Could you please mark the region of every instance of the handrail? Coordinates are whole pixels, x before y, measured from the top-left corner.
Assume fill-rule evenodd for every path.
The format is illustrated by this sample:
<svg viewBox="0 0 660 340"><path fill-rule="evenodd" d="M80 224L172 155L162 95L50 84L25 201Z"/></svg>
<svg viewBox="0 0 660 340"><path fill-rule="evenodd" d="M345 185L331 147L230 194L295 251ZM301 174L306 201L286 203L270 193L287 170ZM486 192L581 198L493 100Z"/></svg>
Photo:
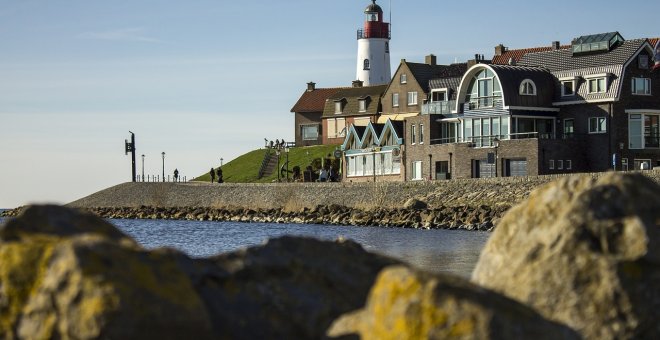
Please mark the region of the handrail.
<svg viewBox="0 0 660 340"><path fill-rule="evenodd" d="M268 147L264 156L264 158L262 161L262 163L259 169L258 175L258 179L261 179L263 176L266 168L270 160L271 155L271 151Z"/></svg>

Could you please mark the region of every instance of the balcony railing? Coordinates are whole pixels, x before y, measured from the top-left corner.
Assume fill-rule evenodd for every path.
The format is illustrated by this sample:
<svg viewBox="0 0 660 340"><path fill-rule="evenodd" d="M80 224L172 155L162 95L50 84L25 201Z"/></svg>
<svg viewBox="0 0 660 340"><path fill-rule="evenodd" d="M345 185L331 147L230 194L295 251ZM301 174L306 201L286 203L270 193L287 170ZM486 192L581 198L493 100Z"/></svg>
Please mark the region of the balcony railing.
<svg viewBox="0 0 660 340"><path fill-rule="evenodd" d="M490 147L495 145L495 139L501 140L533 139L554 139L554 135L551 133L526 132L524 133L514 133L507 135L476 136L468 137L449 137L433 139L430 140L431 145L440 144L465 143L470 143L477 147Z"/></svg>
<svg viewBox="0 0 660 340"><path fill-rule="evenodd" d="M471 110L487 108L494 108L501 107L503 103L502 97L483 97L479 98L473 99L468 102L464 103L464 111Z"/></svg>
<svg viewBox="0 0 660 340"><path fill-rule="evenodd" d="M432 102L428 103L422 105L422 114L450 114L455 107L457 101L440 101L436 102Z"/></svg>
<svg viewBox="0 0 660 340"><path fill-rule="evenodd" d="M357 39L379 38L390 39L391 39L391 32L388 25L387 27L381 28L363 29L359 29L357 32Z"/></svg>

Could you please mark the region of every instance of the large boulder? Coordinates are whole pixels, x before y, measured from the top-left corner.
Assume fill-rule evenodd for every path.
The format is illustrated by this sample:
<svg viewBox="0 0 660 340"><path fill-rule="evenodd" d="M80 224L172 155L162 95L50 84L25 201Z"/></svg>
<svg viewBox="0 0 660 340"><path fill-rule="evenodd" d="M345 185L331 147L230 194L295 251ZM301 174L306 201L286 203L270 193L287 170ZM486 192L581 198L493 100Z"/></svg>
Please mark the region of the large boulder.
<svg viewBox="0 0 660 340"><path fill-rule="evenodd" d="M611 173L596 179L589 177L573 177L561 179L533 192L527 200L514 207L504 216L482 252L472 278L474 282L497 291L532 306L549 319L564 323L577 330L587 339L660 339L660 185L639 174L626 175Z"/></svg>
<svg viewBox="0 0 660 340"><path fill-rule="evenodd" d="M271 240L265 245L205 259L193 259L177 251L165 249L148 251L110 224L93 215L55 206L36 206L27 208L20 217L10 220L0 228L0 333L2 338L117 338L230 338L234 339L277 338L321 338L333 320L344 313L364 306L369 289L381 269L398 261L367 252L355 242L340 240L333 242L287 237Z"/></svg>
<svg viewBox="0 0 660 340"><path fill-rule="evenodd" d="M444 275L428 274L400 266L392 266L382 271L376 283L370 292L368 302L364 309L345 315L336 321L328 331L328 335L333 337L357 334L364 340L375 339L551 339L580 339L576 332L563 325L547 321L530 308L503 296L477 286L464 279Z"/></svg>
<svg viewBox="0 0 660 340"><path fill-rule="evenodd" d="M318 339L323 337L331 322L342 314L364 306L369 291L381 269L400 262L379 255L368 253L358 243L342 240L331 242L291 237L283 237L269 240L264 246L254 247L204 260L198 261L188 268L196 290L206 303L217 333L221 338L242 339Z"/></svg>

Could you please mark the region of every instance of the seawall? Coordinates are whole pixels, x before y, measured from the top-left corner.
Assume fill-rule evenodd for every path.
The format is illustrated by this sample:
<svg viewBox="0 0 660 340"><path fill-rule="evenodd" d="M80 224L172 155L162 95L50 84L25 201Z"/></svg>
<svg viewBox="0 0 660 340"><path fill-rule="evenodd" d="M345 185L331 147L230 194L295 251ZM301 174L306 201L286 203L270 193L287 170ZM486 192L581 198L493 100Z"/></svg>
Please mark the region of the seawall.
<svg viewBox="0 0 660 340"><path fill-rule="evenodd" d="M70 203L69 207L87 209L105 218L176 219L279 223L300 223L377 226L435 229L491 230L508 209L528 197L531 191L563 175L499 178L442 181L354 183L283 183L261 184L224 184L195 182L181 183L124 183L98 192ZM660 184L660 170L641 172ZM605 173L590 173L582 176L600 177Z"/></svg>

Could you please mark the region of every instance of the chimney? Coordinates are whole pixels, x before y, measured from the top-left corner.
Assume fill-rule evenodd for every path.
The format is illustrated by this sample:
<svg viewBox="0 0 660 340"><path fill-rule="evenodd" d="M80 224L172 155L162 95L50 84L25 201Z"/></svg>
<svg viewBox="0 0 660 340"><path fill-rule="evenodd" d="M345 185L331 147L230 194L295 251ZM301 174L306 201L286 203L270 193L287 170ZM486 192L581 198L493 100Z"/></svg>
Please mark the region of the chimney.
<svg viewBox="0 0 660 340"><path fill-rule="evenodd" d="M425 62L427 65L436 66L437 64L437 58L435 55L431 54L430 54L425 57Z"/></svg>
<svg viewBox="0 0 660 340"><path fill-rule="evenodd" d="M507 48L502 44L498 44L500 45L495 46L495 56L500 56L505 52L507 51Z"/></svg>
<svg viewBox="0 0 660 340"><path fill-rule="evenodd" d="M363 81L359 80L354 80L352 83L352 87L355 88L359 88L363 87Z"/></svg>
<svg viewBox="0 0 660 340"><path fill-rule="evenodd" d="M560 42L558 41L553 41L551 44L552 50L559 50L560 48Z"/></svg>
<svg viewBox="0 0 660 340"><path fill-rule="evenodd" d="M315 91L315 87L316 83L312 82L308 82L310 83L307 83L307 92L311 92Z"/></svg>
<svg viewBox="0 0 660 340"><path fill-rule="evenodd" d="M469 68L477 64L478 63L476 59L469 59L471 60L467 60L467 68Z"/></svg>

